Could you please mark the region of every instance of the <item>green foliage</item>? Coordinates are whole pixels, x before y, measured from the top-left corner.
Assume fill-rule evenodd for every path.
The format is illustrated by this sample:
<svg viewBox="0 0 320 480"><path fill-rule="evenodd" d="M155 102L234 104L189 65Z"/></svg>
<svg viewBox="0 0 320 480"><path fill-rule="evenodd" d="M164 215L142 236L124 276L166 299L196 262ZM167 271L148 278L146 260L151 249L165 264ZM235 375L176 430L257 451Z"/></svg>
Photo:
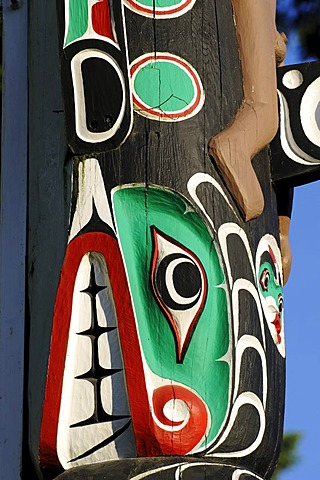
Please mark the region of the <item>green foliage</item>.
<svg viewBox="0 0 320 480"><path fill-rule="evenodd" d="M283 31L288 35L291 31L297 31L301 45L301 54L306 58L311 56L314 59L320 59L320 4L319 0L278 0L277 5L277 23L279 31Z"/></svg>
<svg viewBox="0 0 320 480"><path fill-rule="evenodd" d="M299 458L297 452L299 442L301 438L301 434L297 432L292 433L285 433L283 439L282 448L278 464L276 469L273 475L272 480L281 480L281 472L293 466L298 462Z"/></svg>

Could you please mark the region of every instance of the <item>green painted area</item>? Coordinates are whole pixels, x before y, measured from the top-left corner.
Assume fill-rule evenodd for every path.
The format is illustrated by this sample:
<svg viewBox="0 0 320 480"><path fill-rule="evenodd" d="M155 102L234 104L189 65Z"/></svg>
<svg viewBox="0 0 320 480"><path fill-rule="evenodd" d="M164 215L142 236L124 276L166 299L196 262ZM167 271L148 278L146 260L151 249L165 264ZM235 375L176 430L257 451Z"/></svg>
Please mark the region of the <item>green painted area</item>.
<svg viewBox="0 0 320 480"><path fill-rule="evenodd" d="M155 3L155 8L159 9L164 8L173 7L179 5L181 2L181 0L156 0ZM154 2L154 0L139 0L139 2L138 3L147 7L149 7L153 8Z"/></svg>
<svg viewBox="0 0 320 480"><path fill-rule="evenodd" d="M269 262L265 262L260 266L259 273L259 287L260 291L264 298L270 297L270 295L274 299L277 306L279 305L279 296L283 294L283 290L282 286L277 283L272 266ZM266 270L268 273L268 281L266 290L262 289L261 280L263 273ZM282 317L284 313L280 312L281 322L282 325Z"/></svg>
<svg viewBox="0 0 320 480"><path fill-rule="evenodd" d="M282 294L283 290L282 286L277 283L276 280L271 264L269 262L265 262L260 266L259 273L259 279L261 279L262 274L266 269L268 273L268 278L269 278L267 286L267 290L263 289L260 282L259 283L259 287L262 294L265 298L269 296L271 296L276 300L277 300L279 295Z"/></svg>
<svg viewBox="0 0 320 480"><path fill-rule="evenodd" d="M113 200L117 226L126 266L138 324L139 334L146 361L153 372L162 378L171 379L194 389L206 403L211 414L211 427L205 444L211 442L219 431L227 412L229 397L230 369L226 361L219 361L227 352L229 344L229 327L226 291L218 285L226 283L213 240L203 220L183 197L173 191L159 187L137 187L122 187L114 193ZM176 363L176 348L175 339L167 319L156 300L151 284L151 265L153 254L153 248L151 230L152 225L195 254L203 266L207 276L208 288L206 301L182 363Z"/></svg>
<svg viewBox="0 0 320 480"><path fill-rule="evenodd" d="M88 0L69 0L69 25L65 43L65 47L72 42L83 36L86 32L88 28L88 17L89 14L88 9Z"/></svg>
<svg viewBox="0 0 320 480"><path fill-rule="evenodd" d="M187 107L192 102L195 93L192 81L188 74L176 64L172 62L160 61L155 60L149 63L138 72L135 78L134 85L135 92L144 103L153 108L158 108L164 112L173 113Z"/></svg>

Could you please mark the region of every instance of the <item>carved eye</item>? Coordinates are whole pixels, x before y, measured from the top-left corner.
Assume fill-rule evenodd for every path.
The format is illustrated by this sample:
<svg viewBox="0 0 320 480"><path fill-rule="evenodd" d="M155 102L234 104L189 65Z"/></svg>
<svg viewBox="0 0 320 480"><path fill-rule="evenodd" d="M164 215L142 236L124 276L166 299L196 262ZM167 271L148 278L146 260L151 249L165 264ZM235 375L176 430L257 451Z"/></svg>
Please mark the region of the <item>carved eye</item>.
<svg viewBox="0 0 320 480"><path fill-rule="evenodd" d="M261 274L260 279L260 284L262 288L263 291L268 291L268 289L270 278L270 274L267 268L265 268Z"/></svg>
<svg viewBox="0 0 320 480"><path fill-rule="evenodd" d="M203 266L200 261L192 252L152 226L152 231L154 243L154 248L151 275L151 281L154 294L160 306L169 321L175 335L177 346L178 361L182 361L197 320L203 308L206 297L207 289L207 281Z"/></svg>
<svg viewBox="0 0 320 480"><path fill-rule="evenodd" d="M201 270L195 261L186 255L181 253L174 253L166 255L159 263L155 274L155 284L159 295L166 306L171 309L178 310L186 310L191 308L198 302L202 289L202 281Z"/></svg>
<svg viewBox="0 0 320 480"><path fill-rule="evenodd" d="M284 304L283 297L281 294L279 294L278 299L278 305L279 313L281 313L282 312L284 308Z"/></svg>

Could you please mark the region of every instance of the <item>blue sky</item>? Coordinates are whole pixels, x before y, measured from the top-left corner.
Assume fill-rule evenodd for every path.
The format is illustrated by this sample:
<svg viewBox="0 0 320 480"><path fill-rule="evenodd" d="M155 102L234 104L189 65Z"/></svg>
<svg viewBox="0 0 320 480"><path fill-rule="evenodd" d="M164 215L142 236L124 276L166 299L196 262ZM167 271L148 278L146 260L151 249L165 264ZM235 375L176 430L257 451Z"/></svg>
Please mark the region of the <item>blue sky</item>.
<svg viewBox="0 0 320 480"><path fill-rule="evenodd" d="M319 406L320 382L320 309L318 301L320 300L320 181L294 189L295 193L290 236L293 253L293 264L290 278L285 288L285 318L287 357L287 390L285 424L285 431L290 432L300 431L302 435L298 450L299 462L280 476L280 480L312 480L320 477L320 410ZM300 63L297 37L290 36L286 64Z"/></svg>

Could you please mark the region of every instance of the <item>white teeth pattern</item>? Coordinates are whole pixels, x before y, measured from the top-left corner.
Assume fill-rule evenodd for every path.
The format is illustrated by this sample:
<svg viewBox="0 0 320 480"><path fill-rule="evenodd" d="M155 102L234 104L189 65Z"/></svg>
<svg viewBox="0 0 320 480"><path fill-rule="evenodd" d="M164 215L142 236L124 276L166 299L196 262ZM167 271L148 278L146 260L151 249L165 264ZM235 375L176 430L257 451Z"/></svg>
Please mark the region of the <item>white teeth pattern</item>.
<svg viewBox="0 0 320 480"><path fill-rule="evenodd" d="M121 457L122 449L126 450L126 455L135 456L134 441L131 427L124 428L130 421L130 414L127 400L122 358L117 330L117 320L110 282L104 257L98 253L92 252L85 255L80 264L76 279L74 288L71 319L63 383L57 440L57 452L63 468L67 469L73 467ZM92 264L94 266L97 285L107 286L100 290L96 297L97 313L97 319L99 327L108 327L112 330L100 335L98 341L98 347L99 365L104 369L109 369L114 372L102 379L99 394L104 412L114 416L119 415L120 418L82 426L72 426L91 418L95 409L95 391L92 383L83 379L75 378L87 373L93 365L93 352L92 343L88 335L80 334L91 328L92 312L92 306L90 296L84 293L88 286ZM108 438L114 435L123 427L124 433L116 440L105 445ZM103 445L95 451L95 446ZM87 455L84 453L93 451Z"/></svg>

